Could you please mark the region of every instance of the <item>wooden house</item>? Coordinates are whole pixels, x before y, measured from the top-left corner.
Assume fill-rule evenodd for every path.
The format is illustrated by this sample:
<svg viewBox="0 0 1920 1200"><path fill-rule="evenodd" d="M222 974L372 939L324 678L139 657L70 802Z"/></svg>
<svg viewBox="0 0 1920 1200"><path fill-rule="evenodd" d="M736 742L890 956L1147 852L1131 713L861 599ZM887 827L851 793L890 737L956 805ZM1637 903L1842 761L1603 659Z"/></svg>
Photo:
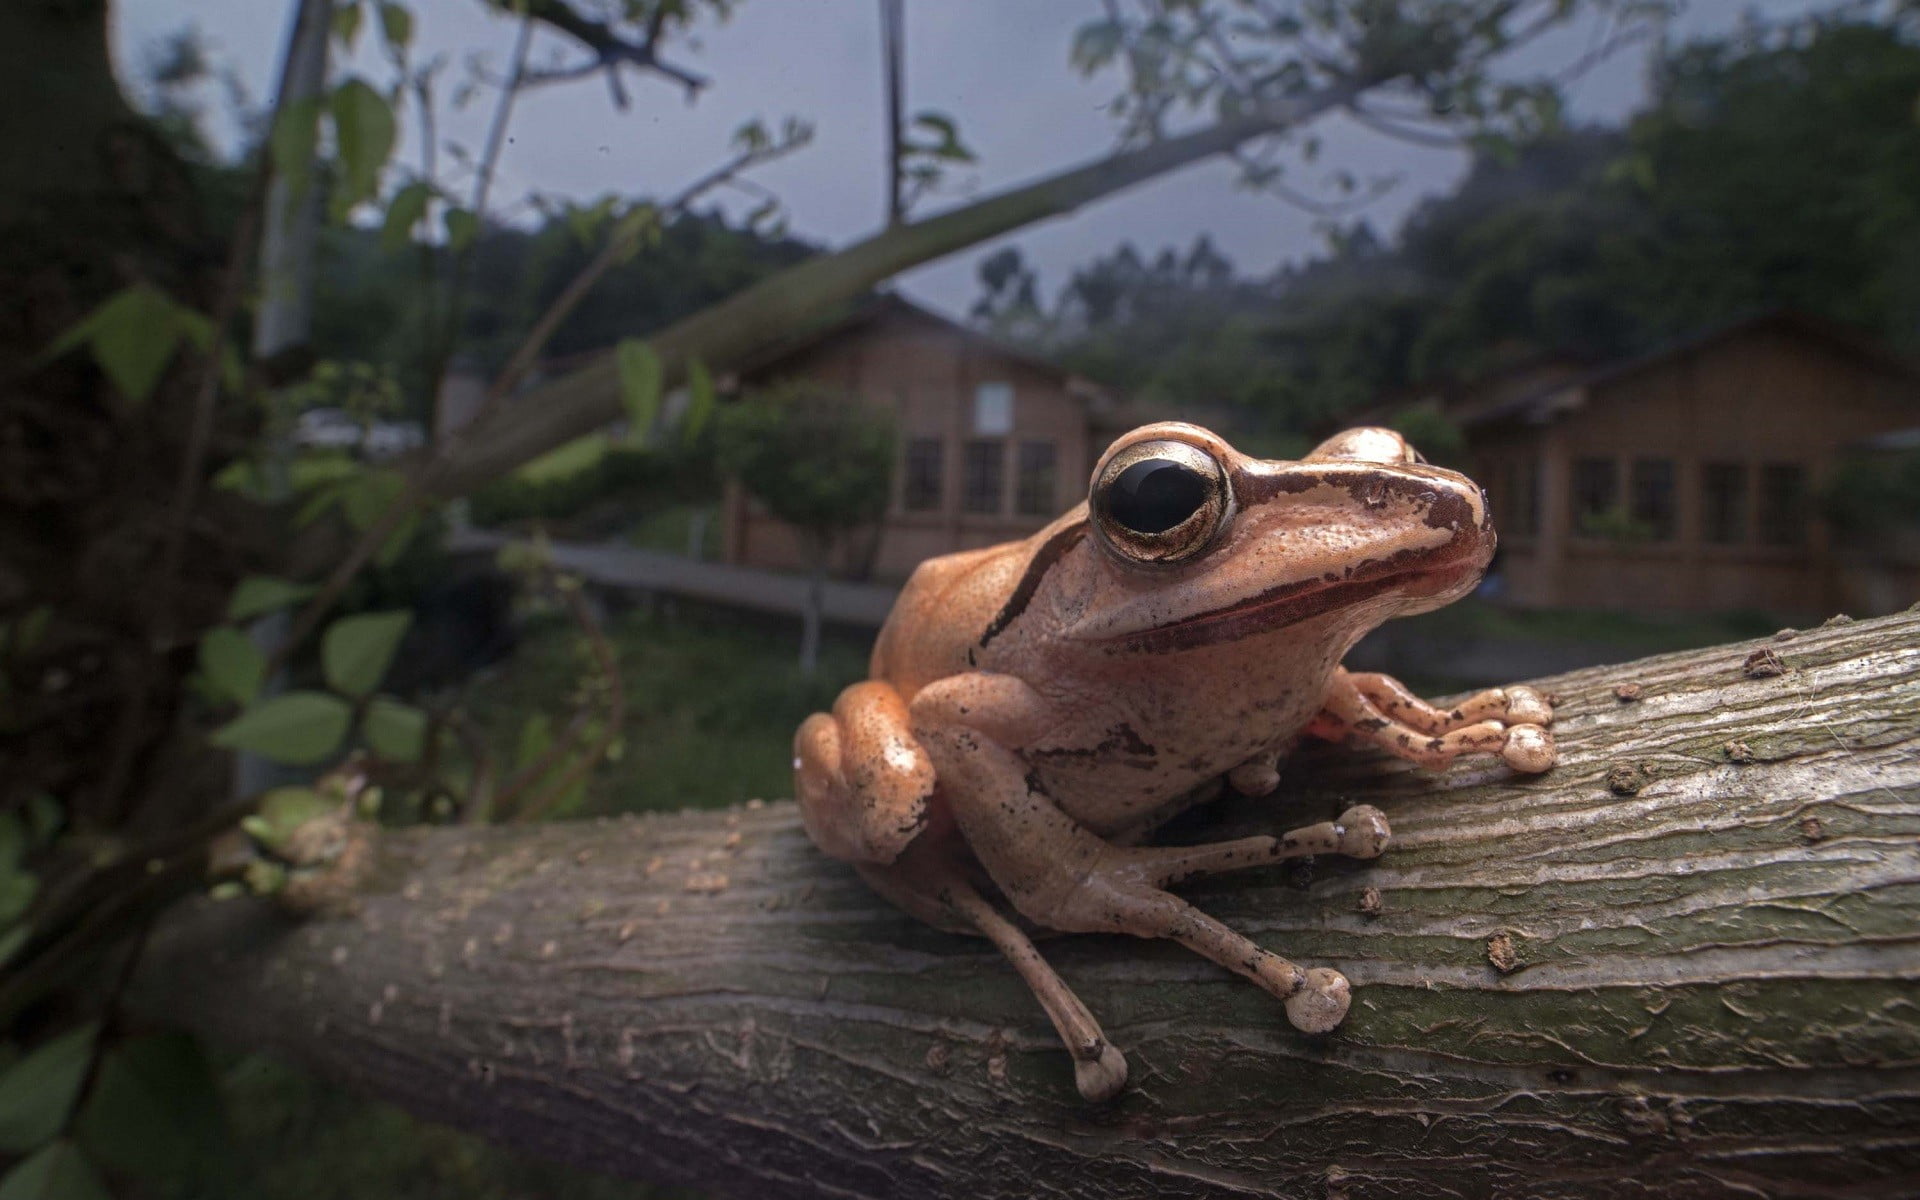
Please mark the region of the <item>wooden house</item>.
<svg viewBox="0 0 1920 1200"><path fill-rule="evenodd" d="M1842 458L1875 439L1920 425L1920 369L1852 330L1783 310L1730 324L1637 358L1584 370L1563 363L1528 389L1466 390L1443 407L1465 433L1474 475L1488 491L1501 541L1495 590L1514 604L1623 610L1760 611L1787 614L1886 612L1920 599L1920 557L1881 545L1853 546L1823 519L1819 496Z"/></svg>
<svg viewBox="0 0 1920 1200"><path fill-rule="evenodd" d="M741 392L795 378L824 382L891 412L899 435L892 499L884 520L843 546L834 567L840 575L901 580L924 558L1026 536L1082 498L1094 460L1115 433L1116 404L1102 389L1049 362L938 315L895 294L881 294L739 365L724 386ZM796 531L773 517L736 485L728 485L723 506L724 559L733 563L794 570L806 564Z"/></svg>

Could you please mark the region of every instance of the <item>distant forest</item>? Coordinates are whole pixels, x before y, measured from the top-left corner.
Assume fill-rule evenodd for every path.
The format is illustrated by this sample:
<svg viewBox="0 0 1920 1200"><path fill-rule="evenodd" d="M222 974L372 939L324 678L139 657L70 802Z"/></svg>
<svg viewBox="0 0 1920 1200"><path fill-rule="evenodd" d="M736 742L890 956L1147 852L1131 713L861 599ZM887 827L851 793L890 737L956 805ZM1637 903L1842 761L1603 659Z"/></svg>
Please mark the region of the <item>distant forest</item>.
<svg viewBox="0 0 1920 1200"><path fill-rule="evenodd" d="M985 259L973 319L1157 406L1226 413L1246 429L1285 433L1314 428L1397 389L1432 380L1469 377L1544 351L1602 360L1629 354L1759 310L1787 305L1860 327L1907 354L1920 353L1920 14L1910 10L1898 24L1832 16L1669 49L1656 61L1652 102L1622 128L1563 128L1524 145L1484 148L1457 190L1420 206L1391 245L1364 220L1331 230L1329 255L1263 279L1243 276L1205 238L1150 256L1127 244L1079 269L1050 300L1015 248Z"/></svg>

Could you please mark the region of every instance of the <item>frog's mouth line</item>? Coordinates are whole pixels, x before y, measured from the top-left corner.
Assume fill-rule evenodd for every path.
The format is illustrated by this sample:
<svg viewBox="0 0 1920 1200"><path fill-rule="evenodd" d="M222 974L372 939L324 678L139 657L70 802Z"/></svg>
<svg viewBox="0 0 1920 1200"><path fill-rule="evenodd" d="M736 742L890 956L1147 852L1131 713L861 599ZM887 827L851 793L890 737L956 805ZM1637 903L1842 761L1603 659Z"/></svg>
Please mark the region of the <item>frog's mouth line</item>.
<svg viewBox="0 0 1920 1200"><path fill-rule="evenodd" d="M1333 583L1318 579L1279 585L1238 602L1154 628L1102 638L1102 642L1123 644L1131 652L1165 652L1191 649L1238 640L1292 626L1336 610L1345 609L1388 592L1403 588L1410 596L1427 597L1442 594L1478 576L1484 564L1469 560L1444 566L1395 571L1384 563L1385 571L1371 578L1344 579Z"/></svg>

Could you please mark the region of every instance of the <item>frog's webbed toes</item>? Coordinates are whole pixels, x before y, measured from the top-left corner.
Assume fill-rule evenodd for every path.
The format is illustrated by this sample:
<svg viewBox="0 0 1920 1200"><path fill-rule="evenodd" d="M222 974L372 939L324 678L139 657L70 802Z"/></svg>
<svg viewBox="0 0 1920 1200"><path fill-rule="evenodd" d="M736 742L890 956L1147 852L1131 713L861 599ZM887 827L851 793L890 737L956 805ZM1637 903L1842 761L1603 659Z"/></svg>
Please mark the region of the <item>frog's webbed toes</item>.
<svg viewBox="0 0 1920 1200"><path fill-rule="evenodd" d="M1350 1005L1350 986L1344 975L1327 967L1307 970L1298 989L1284 1004L1289 1021L1299 1030L1309 1033L1322 1033L1330 1031L1342 1022Z"/></svg>
<svg viewBox="0 0 1920 1200"><path fill-rule="evenodd" d="M1090 1059L1075 1058L1076 1085L1083 1098L1089 1102L1100 1103L1111 1099L1123 1089L1128 1075L1128 1067L1125 1057L1116 1047L1103 1041L1097 1056Z"/></svg>
<svg viewBox="0 0 1920 1200"><path fill-rule="evenodd" d="M1550 731L1534 724L1516 724L1507 729L1505 742L1500 752L1502 760L1514 770L1531 774L1544 772L1554 765L1557 754Z"/></svg>

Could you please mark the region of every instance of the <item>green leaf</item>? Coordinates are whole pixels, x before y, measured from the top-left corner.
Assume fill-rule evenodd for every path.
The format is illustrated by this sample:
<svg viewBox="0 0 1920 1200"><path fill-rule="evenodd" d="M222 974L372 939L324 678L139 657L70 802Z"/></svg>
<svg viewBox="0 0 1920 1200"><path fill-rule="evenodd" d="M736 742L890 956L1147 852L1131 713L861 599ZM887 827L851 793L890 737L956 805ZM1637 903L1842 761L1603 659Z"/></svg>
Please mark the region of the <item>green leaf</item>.
<svg viewBox="0 0 1920 1200"><path fill-rule="evenodd" d="M425 712L384 696L374 698L369 706L364 721L364 732L369 743L378 754L385 758L401 762L416 762L423 752L428 719Z"/></svg>
<svg viewBox="0 0 1920 1200"><path fill-rule="evenodd" d="M407 185L395 193L388 204L381 235L381 247L389 253L397 252L411 241L412 231L424 218L434 190L428 183L418 181Z"/></svg>
<svg viewBox="0 0 1920 1200"><path fill-rule="evenodd" d="M209 631L200 641L198 651L199 666L209 683L223 696L241 705L251 704L256 697L265 678L266 660L250 638L238 629L222 626Z"/></svg>
<svg viewBox="0 0 1920 1200"><path fill-rule="evenodd" d="M212 1071L197 1040L185 1034L165 1033L124 1040L106 1056L76 1124L76 1136L92 1158L111 1169L152 1183L190 1183L214 1165L226 1141L220 1096Z"/></svg>
<svg viewBox="0 0 1920 1200"><path fill-rule="evenodd" d="M1070 63L1077 70L1084 74L1093 72L1112 60L1120 48L1124 30L1117 20L1100 20L1087 23L1076 30L1070 53Z"/></svg>
<svg viewBox="0 0 1920 1200"><path fill-rule="evenodd" d="M47 1041L0 1073L0 1153L23 1154L44 1144L60 1133L81 1087L90 1061L99 1026L89 1023ZM5 1196L5 1187L0 1185L0 1196Z"/></svg>
<svg viewBox="0 0 1920 1200"><path fill-rule="evenodd" d="M318 589L316 585L304 584L266 576L251 576L242 580L230 598L227 613L228 620L242 621L291 606L313 595Z"/></svg>
<svg viewBox="0 0 1920 1200"><path fill-rule="evenodd" d="M269 699L245 711L213 734L212 742L225 748L247 751L281 764L306 765L322 761L338 747L350 726L351 706L337 697L314 691L294 691Z"/></svg>
<svg viewBox="0 0 1920 1200"><path fill-rule="evenodd" d="M339 805L323 797L311 788L292 786L273 789L262 797L256 813L243 819L240 825L250 836L271 849L278 849L295 830L310 821L337 811Z"/></svg>
<svg viewBox="0 0 1920 1200"><path fill-rule="evenodd" d="M200 318L151 285L141 283L120 290L65 333L44 352L43 358L57 357L88 343L97 364L129 402L139 404L147 398L173 355L184 332Z"/></svg>
<svg viewBox="0 0 1920 1200"><path fill-rule="evenodd" d="M934 143L917 148L938 158L963 162L975 161L975 155L960 142L956 124L950 116L936 111L924 111L913 118L912 126L931 132L937 139Z"/></svg>
<svg viewBox="0 0 1920 1200"><path fill-rule="evenodd" d="M397 130L394 114L387 100L364 80L353 77L334 90L330 102L340 163L340 177L334 197L335 216L342 217L363 201L377 194L379 177L394 148Z"/></svg>
<svg viewBox="0 0 1920 1200"><path fill-rule="evenodd" d="M516 751L515 762L516 770L523 770L534 763L550 748L552 742L551 723L545 713L534 713L523 722Z"/></svg>
<svg viewBox="0 0 1920 1200"><path fill-rule="evenodd" d="M29 653L35 649L44 635L51 616L51 607L42 605L33 609L20 619L14 631L12 648L15 653Z"/></svg>
<svg viewBox="0 0 1920 1200"><path fill-rule="evenodd" d="M24 915L37 892L38 882L36 875L23 870L9 869L0 873L0 925L8 924Z"/></svg>
<svg viewBox="0 0 1920 1200"><path fill-rule="evenodd" d="M327 683L337 691L354 696L366 696L375 690L387 671L412 620L411 610L351 615L334 621L325 632L322 642L322 666Z"/></svg>
<svg viewBox="0 0 1920 1200"><path fill-rule="evenodd" d="M23 861L28 845L27 827L15 813L0 813L0 872L13 871Z"/></svg>
<svg viewBox="0 0 1920 1200"><path fill-rule="evenodd" d="M346 482L341 493L347 519L355 530L365 531L398 500L405 488L405 480L399 472L391 469L367 470Z"/></svg>
<svg viewBox="0 0 1920 1200"><path fill-rule="evenodd" d="M0 934L0 967L6 967L25 945L31 933L30 927L23 925L16 925Z"/></svg>
<svg viewBox="0 0 1920 1200"><path fill-rule="evenodd" d="M694 358L688 365L688 404L683 421L682 432L684 441L689 442L695 441L704 430L712 414L715 402L715 392L712 377L703 361Z"/></svg>
<svg viewBox="0 0 1920 1200"><path fill-rule="evenodd" d="M332 13L332 32L349 54L353 51L361 25L363 12L356 0L350 0Z"/></svg>
<svg viewBox="0 0 1920 1200"><path fill-rule="evenodd" d="M417 533L421 523L421 514L417 511L408 514L387 538L376 554L375 563L382 568L390 568L401 558Z"/></svg>
<svg viewBox="0 0 1920 1200"><path fill-rule="evenodd" d="M444 211L443 220L449 249L455 253L461 253L473 243L479 233L479 224L475 215L469 210L451 205Z"/></svg>
<svg viewBox="0 0 1920 1200"><path fill-rule="evenodd" d="M662 385L662 368L658 356L647 342L629 338L618 343L616 358L621 388L622 401L627 413L629 441L637 441L645 437L652 425L658 409Z"/></svg>
<svg viewBox="0 0 1920 1200"><path fill-rule="evenodd" d="M379 11L383 34L388 44L397 51L407 49L413 34L413 17L410 11L402 5L388 0L381 0Z"/></svg>
<svg viewBox="0 0 1920 1200"><path fill-rule="evenodd" d="M14 1167L0 1182L0 1200L112 1200L103 1183L77 1147L63 1139L54 1143Z"/></svg>
<svg viewBox="0 0 1920 1200"><path fill-rule="evenodd" d="M61 803L46 791L37 791L29 797L27 804L27 822L31 843L38 848L49 844L64 822L65 814Z"/></svg>

